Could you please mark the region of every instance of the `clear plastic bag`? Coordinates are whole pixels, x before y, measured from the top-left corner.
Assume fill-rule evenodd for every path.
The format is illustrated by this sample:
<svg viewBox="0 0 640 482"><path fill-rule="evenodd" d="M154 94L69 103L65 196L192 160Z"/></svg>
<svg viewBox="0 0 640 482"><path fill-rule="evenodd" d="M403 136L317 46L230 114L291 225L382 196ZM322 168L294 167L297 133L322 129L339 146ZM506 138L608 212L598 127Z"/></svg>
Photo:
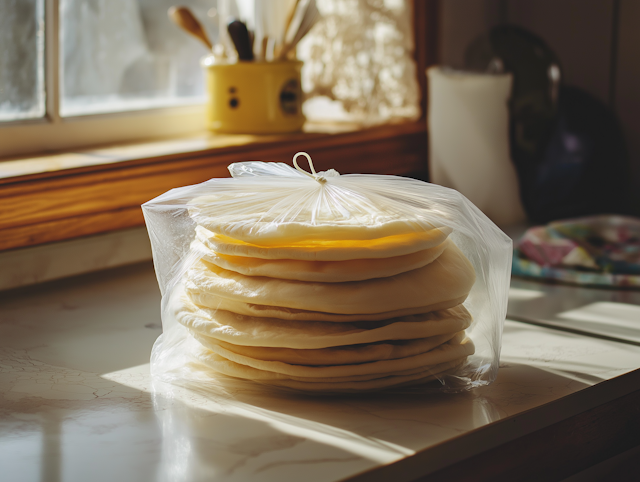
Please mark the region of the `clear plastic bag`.
<svg viewBox="0 0 640 482"><path fill-rule="evenodd" d="M225 385L225 380L246 379L280 389L326 394L384 390L405 391L461 391L493 382L498 369L502 329L506 314L512 250L512 241L466 198L454 190L408 178L382 175L341 175L333 169L316 174L309 156L299 152L294 158L295 169L283 163L246 162L229 165L232 177L174 189L143 205L161 292L163 332L154 346L151 359L152 376L164 381L203 388ZM295 158L306 155L312 172L301 170Z"/></svg>

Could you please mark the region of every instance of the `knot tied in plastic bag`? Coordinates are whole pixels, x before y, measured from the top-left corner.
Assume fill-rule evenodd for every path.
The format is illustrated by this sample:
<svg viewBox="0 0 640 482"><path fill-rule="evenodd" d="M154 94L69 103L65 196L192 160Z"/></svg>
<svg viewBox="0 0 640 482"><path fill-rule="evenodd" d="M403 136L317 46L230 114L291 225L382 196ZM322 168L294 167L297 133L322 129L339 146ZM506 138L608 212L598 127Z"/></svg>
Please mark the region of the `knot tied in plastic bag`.
<svg viewBox="0 0 640 482"><path fill-rule="evenodd" d="M334 170L317 173L309 154L297 153L293 160L295 169L285 164L253 161L229 165L231 178L210 180L201 184L174 189L143 205L162 296L163 331L152 352L152 375L166 381L203 387L216 386L231 378L249 380L273 387L321 393L344 393L379 390L462 390L488 384L496 377L511 265L511 240L463 196L456 191L409 178L380 175L341 175ZM306 156L311 173L302 169L296 160Z"/></svg>
<svg viewBox="0 0 640 482"><path fill-rule="evenodd" d="M293 160L294 165L297 170L309 176L318 182L322 183L326 182L326 178L323 176L316 173L311 157L307 153L303 152L299 152L294 155ZM312 174L309 173L300 167L297 162L297 156L304 156L308 161Z"/></svg>

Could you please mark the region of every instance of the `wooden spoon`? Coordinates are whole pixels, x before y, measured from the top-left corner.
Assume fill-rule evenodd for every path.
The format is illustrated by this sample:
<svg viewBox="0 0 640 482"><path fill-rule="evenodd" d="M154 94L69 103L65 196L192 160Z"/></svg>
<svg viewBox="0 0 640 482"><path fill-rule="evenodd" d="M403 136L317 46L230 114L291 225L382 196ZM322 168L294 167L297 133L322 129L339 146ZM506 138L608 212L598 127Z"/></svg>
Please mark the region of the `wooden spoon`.
<svg viewBox="0 0 640 482"><path fill-rule="evenodd" d="M173 22L184 30L204 43L210 51L214 48L211 43L208 36L200 23L188 7L178 6L173 6L168 11L168 16Z"/></svg>
<svg viewBox="0 0 640 482"><path fill-rule="evenodd" d="M286 59L289 52L293 51L302 38L307 34L320 18L320 14L317 8L316 0L300 0L296 5L296 9L287 30L284 43L278 55L279 60Z"/></svg>

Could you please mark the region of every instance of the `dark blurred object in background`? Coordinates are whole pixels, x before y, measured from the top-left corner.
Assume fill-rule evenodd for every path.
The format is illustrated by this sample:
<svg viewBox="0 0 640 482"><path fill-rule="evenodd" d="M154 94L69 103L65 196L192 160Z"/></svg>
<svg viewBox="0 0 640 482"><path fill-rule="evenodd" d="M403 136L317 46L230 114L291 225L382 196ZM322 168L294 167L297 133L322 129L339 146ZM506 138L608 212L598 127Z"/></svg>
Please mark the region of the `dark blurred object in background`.
<svg viewBox="0 0 640 482"><path fill-rule="evenodd" d="M470 70L511 72L515 78L510 103L510 128L511 156L518 174L522 201L530 221L544 223L558 219L602 213L628 213L629 169L624 138L615 116L610 109L589 94L575 87L561 86L561 65L555 54L539 37L521 28L510 25L500 25L473 41L467 49L465 56L465 68Z"/></svg>
<svg viewBox="0 0 640 482"><path fill-rule="evenodd" d="M629 170L624 138L617 120L609 108L589 94L575 87L563 86L560 90L558 114L554 130L543 156L537 164L518 167L527 190L523 190L523 198L533 221L542 222L578 216L602 213L626 213L628 209L627 203Z"/></svg>

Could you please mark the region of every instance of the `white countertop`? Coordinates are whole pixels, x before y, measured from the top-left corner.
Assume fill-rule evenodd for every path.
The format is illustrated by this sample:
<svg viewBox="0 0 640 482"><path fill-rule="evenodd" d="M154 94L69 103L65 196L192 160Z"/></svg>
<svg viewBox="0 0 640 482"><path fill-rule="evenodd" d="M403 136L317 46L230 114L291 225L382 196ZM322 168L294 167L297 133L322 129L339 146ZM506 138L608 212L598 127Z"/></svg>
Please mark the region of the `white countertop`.
<svg viewBox="0 0 640 482"><path fill-rule="evenodd" d="M557 284L545 284L524 279L514 278L511 283L508 316L513 319L552 327L563 330L592 335L625 342L640 345L640 290L618 290L602 288L587 288Z"/></svg>
<svg viewBox="0 0 640 482"><path fill-rule="evenodd" d="M499 376L492 386L457 395L369 395L365 397L323 398L294 397L267 392L248 382L228 381L215 398L167 385L152 385L148 372L149 349L160 332L160 297L151 265L143 264L0 295L0 464L3 481L157 481L266 481L303 480L307 482L343 480L394 462L391 466L355 478L370 480L388 480L392 470L394 482L409 480L551 424L633 390L638 373L600 384L640 367L640 346L512 321L506 323ZM516 282L512 294L519 312L562 304L539 285ZM582 304L565 300L565 312L602 300L588 299ZM632 315L637 306L625 302ZM581 324L579 315L568 319Z"/></svg>

